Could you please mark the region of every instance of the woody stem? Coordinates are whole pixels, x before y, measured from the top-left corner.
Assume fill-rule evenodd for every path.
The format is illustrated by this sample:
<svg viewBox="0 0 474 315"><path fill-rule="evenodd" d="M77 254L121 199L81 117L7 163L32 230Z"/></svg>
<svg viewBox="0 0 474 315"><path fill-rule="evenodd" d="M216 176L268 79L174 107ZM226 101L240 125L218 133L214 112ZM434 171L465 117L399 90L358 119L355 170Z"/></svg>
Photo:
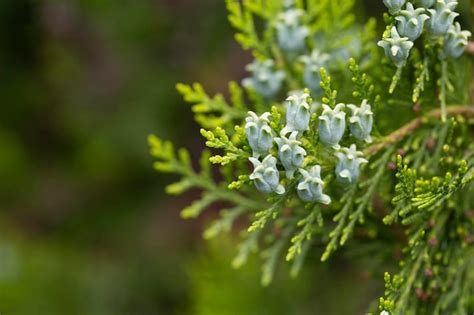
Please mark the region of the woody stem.
<svg viewBox="0 0 474 315"><path fill-rule="evenodd" d="M439 118L443 115L441 109L437 109L427 113L426 115L418 117L383 138L381 142L375 144L367 148L364 153L368 156L372 156L381 150L390 146L391 145L400 141L427 122L429 118ZM470 105L462 105L458 106L451 106L446 108L446 116L453 116L460 115L468 117L474 116L474 106Z"/></svg>

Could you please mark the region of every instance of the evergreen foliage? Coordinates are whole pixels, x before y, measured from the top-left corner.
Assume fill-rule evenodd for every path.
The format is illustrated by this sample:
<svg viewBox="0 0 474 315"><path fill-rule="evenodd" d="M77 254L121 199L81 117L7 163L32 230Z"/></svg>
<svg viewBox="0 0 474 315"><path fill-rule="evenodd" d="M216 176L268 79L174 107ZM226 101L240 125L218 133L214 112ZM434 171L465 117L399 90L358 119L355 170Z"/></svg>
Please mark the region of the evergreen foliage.
<svg viewBox="0 0 474 315"><path fill-rule="evenodd" d="M385 16L386 30L377 46L375 23L371 20L364 24L355 18L353 0L276 0L228 0L229 21L237 29L236 40L256 58L248 68L250 76L240 84L233 82L229 84L230 98L229 102L221 95L209 96L199 84L176 86L186 101L190 103L208 148L200 158L200 171L194 170L188 152L152 135L149 140L157 171L179 174L182 179L166 188L168 193L180 194L193 187L202 190L202 197L182 211L183 218L193 218L213 204L226 205L204 233L206 239L231 230L234 223L242 217L250 220L248 227L241 232L242 240L232 265L239 267L254 253L260 253L262 260L262 284L269 284L282 257L291 265L291 275L297 275L309 251L318 251L325 262L343 246L359 247L367 256L392 249L390 260L397 255L397 247L403 246L398 270L384 275L385 291L377 309L380 314L466 314L474 312L474 182L473 106L469 105L470 62L468 57L460 55L470 35L455 22L457 1L448 0L426 1L383 1L390 11ZM220 175L213 174L211 164L217 164Z"/></svg>

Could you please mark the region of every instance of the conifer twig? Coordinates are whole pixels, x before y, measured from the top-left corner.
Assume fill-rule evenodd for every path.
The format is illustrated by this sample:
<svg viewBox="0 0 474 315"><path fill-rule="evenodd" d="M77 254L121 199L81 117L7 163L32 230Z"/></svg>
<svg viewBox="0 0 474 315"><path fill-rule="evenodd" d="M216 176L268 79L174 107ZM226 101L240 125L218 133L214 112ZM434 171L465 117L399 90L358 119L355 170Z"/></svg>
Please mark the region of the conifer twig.
<svg viewBox="0 0 474 315"><path fill-rule="evenodd" d="M395 143L401 140L410 134L416 129L423 125L428 118L440 118L442 114L441 109L437 109L429 112L425 115L418 117L393 132L387 136L380 142L373 145L369 147L365 150L365 154L368 156L374 155L382 149L386 148ZM470 105L461 105L457 106L453 106L447 107L446 112L448 116L462 115L465 116L474 116L474 106Z"/></svg>

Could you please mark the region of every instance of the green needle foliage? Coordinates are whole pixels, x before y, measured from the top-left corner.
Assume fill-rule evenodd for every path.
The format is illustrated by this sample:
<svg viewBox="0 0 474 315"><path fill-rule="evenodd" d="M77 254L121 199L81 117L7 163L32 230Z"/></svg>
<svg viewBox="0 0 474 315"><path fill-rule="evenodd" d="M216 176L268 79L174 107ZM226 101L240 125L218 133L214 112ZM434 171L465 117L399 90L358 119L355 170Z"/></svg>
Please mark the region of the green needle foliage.
<svg viewBox="0 0 474 315"><path fill-rule="evenodd" d="M367 310L383 314L471 314L474 310L474 141L474 107L469 103L470 61L462 52L470 35L455 22L457 2L450 0L424 1L383 0L390 13L385 15L386 31L378 35L374 19L364 22L356 18L354 1L340 0L228 0L229 21L237 29L236 40L256 58L247 68L249 75L241 84L229 83L229 101L220 94L210 97L200 84L178 84L177 88L192 108L208 149L201 154L199 172L193 166L187 150L175 150L172 144L151 135L149 140L156 170L180 175L179 181L168 186L166 192L177 195L193 188L202 191L200 198L181 211L183 218L194 218L211 206L221 206L220 214L203 233L209 239L230 231L237 220L249 223L241 231L241 241L232 265L237 268L245 263L252 254L260 254L262 261L262 285L270 284L279 263L291 263L291 274L296 277L309 252L319 254L321 261L327 261L345 246L380 264L376 269L389 268L395 258L399 260L398 269L384 275L385 291L380 299L378 308ZM410 18L420 22L410 24Z"/></svg>

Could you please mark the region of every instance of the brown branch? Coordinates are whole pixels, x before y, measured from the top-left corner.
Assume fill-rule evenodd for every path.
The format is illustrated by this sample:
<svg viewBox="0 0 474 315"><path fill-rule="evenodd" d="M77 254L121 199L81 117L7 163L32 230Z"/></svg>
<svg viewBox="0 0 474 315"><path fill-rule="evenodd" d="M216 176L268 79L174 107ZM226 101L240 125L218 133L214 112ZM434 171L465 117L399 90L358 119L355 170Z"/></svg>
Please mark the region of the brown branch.
<svg viewBox="0 0 474 315"><path fill-rule="evenodd" d="M382 141L371 146L364 150L365 155L368 156L374 155L382 149L386 148L395 143L400 141L408 135L428 121L428 118L441 118L441 110L437 109L427 113L426 115L418 117L403 126L385 137ZM464 105L460 106L452 106L448 107L446 111L448 116L462 115L465 116L474 116L474 106L469 106Z"/></svg>
<svg viewBox="0 0 474 315"><path fill-rule="evenodd" d="M474 43L473 41L469 41L465 49L466 52L471 55L474 55Z"/></svg>

